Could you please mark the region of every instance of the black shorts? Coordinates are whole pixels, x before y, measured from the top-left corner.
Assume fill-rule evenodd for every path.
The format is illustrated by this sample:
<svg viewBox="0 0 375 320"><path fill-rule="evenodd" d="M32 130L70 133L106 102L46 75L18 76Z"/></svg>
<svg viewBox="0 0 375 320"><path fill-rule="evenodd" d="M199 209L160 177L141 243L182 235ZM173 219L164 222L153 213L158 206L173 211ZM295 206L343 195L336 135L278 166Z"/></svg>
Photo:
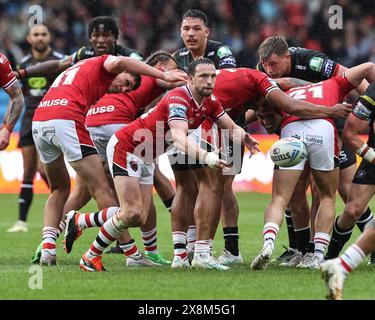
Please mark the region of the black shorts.
<svg viewBox="0 0 375 320"><path fill-rule="evenodd" d="M354 177L352 183L356 184L367 185L375 185L375 166L365 160L362 160L362 161L356 172Z"/></svg>
<svg viewBox="0 0 375 320"><path fill-rule="evenodd" d="M20 132L20 136L18 144L19 149L20 148L31 145L34 145L34 141L32 135L32 121L35 110L36 109L26 109L22 119Z"/></svg>
<svg viewBox="0 0 375 320"><path fill-rule="evenodd" d="M344 145L343 145L339 155L340 166L340 170L343 170L355 164L356 164L357 161L355 152L353 151L349 148Z"/></svg>

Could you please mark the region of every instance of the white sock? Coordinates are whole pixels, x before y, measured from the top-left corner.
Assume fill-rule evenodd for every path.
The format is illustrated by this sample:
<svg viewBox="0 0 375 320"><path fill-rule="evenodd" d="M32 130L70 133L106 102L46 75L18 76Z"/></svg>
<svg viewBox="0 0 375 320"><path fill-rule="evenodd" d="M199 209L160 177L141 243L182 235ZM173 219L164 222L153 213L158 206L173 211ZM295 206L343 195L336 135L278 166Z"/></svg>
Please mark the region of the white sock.
<svg viewBox="0 0 375 320"><path fill-rule="evenodd" d="M321 262L324 260L324 253L329 244L331 238L329 234L321 232L316 232L314 238L314 256L317 256Z"/></svg>
<svg viewBox="0 0 375 320"><path fill-rule="evenodd" d="M276 224L271 222L269 222L265 224L263 230L264 244L271 242L273 245L274 243L279 231L279 225Z"/></svg>
<svg viewBox="0 0 375 320"><path fill-rule="evenodd" d="M358 245L354 244L353 243L339 258L342 266L344 270L344 274L346 275L350 273L353 270L360 264L363 262L366 257L365 253L363 251Z"/></svg>

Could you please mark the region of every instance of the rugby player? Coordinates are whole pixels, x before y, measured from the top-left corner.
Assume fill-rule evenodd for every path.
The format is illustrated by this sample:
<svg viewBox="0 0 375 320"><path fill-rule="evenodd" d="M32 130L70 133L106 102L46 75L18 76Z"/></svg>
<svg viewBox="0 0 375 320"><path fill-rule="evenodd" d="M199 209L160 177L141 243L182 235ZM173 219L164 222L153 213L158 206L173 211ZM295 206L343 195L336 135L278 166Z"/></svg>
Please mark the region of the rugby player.
<svg viewBox="0 0 375 320"><path fill-rule="evenodd" d="M334 123L332 119L303 120L286 114L282 124L281 137L295 136L299 138L306 144L309 156L309 161L313 176L319 190L320 204L315 223L314 254L307 253L298 266L309 268L318 269L324 258L324 253L330 241L330 233L335 215L335 196L338 185L338 169L336 165L338 153ZM264 239L264 244L260 254L251 262L251 268L257 270L266 268L274 249L275 240L282 222L282 213L290 199L296 184L302 172L306 159L299 164L290 168L281 168L280 176L284 184L277 185L270 204L266 209L263 233ZM362 83L363 79L372 80L374 76L373 71L374 64L367 63L347 70L343 75L334 77L328 80L318 83L288 90L288 94L295 98L322 104L328 107L343 100L345 95Z"/></svg>
<svg viewBox="0 0 375 320"><path fill-rule="evenodd" d="M352 190L355 188L361 191L357 190L356 195L359 199L354 201L358 208L365 207L375 193L374 166L375 161L374 140L375 98L375 83L373 82L369 86L364 94L360 96L353 110L346 123L343 134L344 142L361 157L363 158L362 162L356 173L355 181L349 195L349 200L346 206L354 206L352 198ZM327 299L341 300L344 282L347 276L361 263L365 260L366 256L375 251L375 223L372 219L366 226L363 234L338 258L328 260L321 265L321 270L328 289ZM358 134L362 132L363 127L369 125L369 138L367 144L362 141ZM352 220L352 227L354 226L353 219Z"/></svg>
<svg viewBox="0 0 375 320"><path fill-rule="evenodd" d="M22 120L18 145L21 149L23 161L23 179L19 196L19 219L12 227L7 230L9 232L24 232L28 231L26 222L29 209L32 203L33 197L33 182L36 172L39 172L43 180L49 185L42 165L37 154L31 131L31 124L35 109L53 81L53 77L31 77L21 81L23 93L25 98L25 111ZM46 25L36 25L30 28L26 39L31 47L31 53L25 56L17 67L19 69L25 68L42 62L54 59L60 59L64 58L64 54L52 49L50 45L51 39L51 35Z"/></svg>
<svg viewBox="0 0 375 320"><path fill-rule="evenodd" d="M40 263L51 265L56 264L56 239L58 235L58 226L63 216L65 203L70 191L70 178L65 165L64 156L76 172L85 182L91 194L96 201L99 209L116 206L116 202L108 184L100 158L88 132L84 126L86 114L90 106L108 91L111 92L124 92L136 88L140 83L140 77L135 74L148 75L172 82L185 80L185 75L180 71L162 72L139 61L128 57L118 57L110 55L105 55L83 60L66 70L57 77L35 111L32 128L33 138L42 162L44 163L51 190L45 209L45 218L43 232L43 246Z"/></svg>

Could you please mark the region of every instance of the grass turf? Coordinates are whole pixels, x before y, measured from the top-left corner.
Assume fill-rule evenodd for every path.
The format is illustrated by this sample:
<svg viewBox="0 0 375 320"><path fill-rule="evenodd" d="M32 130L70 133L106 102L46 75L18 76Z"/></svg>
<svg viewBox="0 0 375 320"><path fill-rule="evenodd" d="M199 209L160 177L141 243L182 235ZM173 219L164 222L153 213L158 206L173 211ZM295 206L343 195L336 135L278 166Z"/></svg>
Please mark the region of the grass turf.
<svg viewBox="0 0 375 320"><path fill-rule="evenodd" d="M7 233L6 229L12 225L17 217L17 195L0 195L1 210L0 219L0 299L175 299L285 299L289 300L306 299L311 300L324 299L325 287L318 271L289 269L271 265L266 271L253 271L249 269L249 262L261 250L262 242L263 212L271 196L252 193L238 193L240 209L240 249L245 261L244 265L232 267L230 271L198 270L173 270L167 267L130 269L125 267L123 255L104 255L103 262L108 271L104 273L85 273L79 269L79 261L81 256L88 248L97 233L98 229L85 230L84 235L76 242L71 254L67 255L62 249L62 237L58 241L58 267L43 267L43 275L42 290L29 289L30 278L33 274L29 273L30 259L41 238L42 214L46 195L36 195L29 215L29 233ZM374 299L375 269L363 263L345 282L344 299ZM167 258L173 257L169 214L157 196L155 196L158 213L158 247ZM287 245L287 231L284 223L277 240L274 258L283 252L283 245ZM222 232L219 228L213 248L217 257L223 248ZM136 240L139 248L142 248L139 231L134 229L130 232ZM337 212L343 210L342 202L338 199ZM356 230L352 237L351 242L360 234ZM96 207L91 203L85 209L92 210ZM371 208L375 208L373 201Z"/></svg>

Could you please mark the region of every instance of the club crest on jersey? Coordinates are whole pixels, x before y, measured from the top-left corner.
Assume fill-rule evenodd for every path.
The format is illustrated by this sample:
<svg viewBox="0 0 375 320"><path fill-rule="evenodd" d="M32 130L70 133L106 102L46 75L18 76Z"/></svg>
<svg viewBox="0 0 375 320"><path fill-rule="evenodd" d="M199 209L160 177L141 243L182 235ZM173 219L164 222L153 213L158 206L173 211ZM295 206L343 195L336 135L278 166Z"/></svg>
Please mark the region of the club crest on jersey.
<svg viewBox="0 0 375 320"><path fill-rule="evenodd" d="M130 160L130 167L133 171L137 171L138 169L138 164L137 160Z"/></svg>

